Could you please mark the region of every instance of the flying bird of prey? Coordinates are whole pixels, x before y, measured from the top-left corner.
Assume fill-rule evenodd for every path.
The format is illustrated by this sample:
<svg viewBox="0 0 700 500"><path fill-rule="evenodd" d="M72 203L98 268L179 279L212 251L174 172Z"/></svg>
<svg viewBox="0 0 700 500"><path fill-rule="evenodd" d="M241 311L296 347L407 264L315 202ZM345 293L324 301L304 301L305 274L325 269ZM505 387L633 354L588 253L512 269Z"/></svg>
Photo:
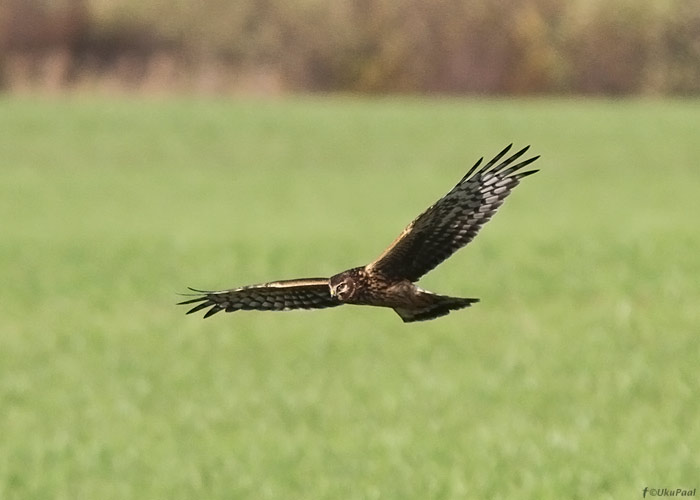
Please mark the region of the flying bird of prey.
<svg viewBox="0 0 700 500"><path fill-rule="evenodd" d="M480 168L482 157L456 185L453 189L409 224L392 244L374 261L366 265L347 270L328 278L313 278L277 281L221 291L208 291L192 289L196 296L178 304L196 304L187 314L209 308L204 318L221 311L255 310L276 311L296 309L321 309L346 304L367 305L393 308L405 323L433 319L447 314L451 311L467 307L479 300L475 298L463 298L440 295L419 288L414 283L473 239L480 229L493 215L520 180L538 170L521 170L536 160L539 156L515 163L528 150L529 146L504 159L512 145L509 145L489 162Z"/></svg>

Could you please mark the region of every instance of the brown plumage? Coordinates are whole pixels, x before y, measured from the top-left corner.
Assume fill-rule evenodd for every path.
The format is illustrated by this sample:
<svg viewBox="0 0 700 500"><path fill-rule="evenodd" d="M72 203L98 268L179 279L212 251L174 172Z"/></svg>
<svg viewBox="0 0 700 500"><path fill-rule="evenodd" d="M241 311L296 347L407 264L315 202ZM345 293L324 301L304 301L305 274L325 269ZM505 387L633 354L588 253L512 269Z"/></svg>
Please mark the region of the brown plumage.
<svg viewBox="0 0 700 500"><path fill-rule="evenodd" d="M369 305L393 308L405 322L409 322L432 319L469 306L480 299L442 296L421 289L413 283L471 241L481 228L492 216L521 179L538 171L521 169L535 161L539 156L515 163L528 150L529 146L501 161L512 146L508 146L489 162L478 170L483 158L478 161L453 189L408 225L395 241L373 262L365 266L347 270L328 278L318 278L278 281L228 290L212 291L193 290L197 296L179 304L197 304L187 314L208 308L205 318L221 311L260 310L318 309L347 304Z"/></svg>

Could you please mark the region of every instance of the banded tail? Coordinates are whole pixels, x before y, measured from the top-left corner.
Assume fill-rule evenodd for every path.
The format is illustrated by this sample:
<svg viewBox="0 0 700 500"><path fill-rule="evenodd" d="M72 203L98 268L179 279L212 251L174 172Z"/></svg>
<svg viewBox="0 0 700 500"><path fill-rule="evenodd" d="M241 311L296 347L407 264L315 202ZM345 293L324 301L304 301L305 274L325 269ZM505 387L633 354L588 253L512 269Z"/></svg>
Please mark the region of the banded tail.
<svg viewBox="0 0 700 500"><path fill-rule="evenodd" d="M419 308L394 308L395 312L400 316L405 323L428 320L447 315L450 311L457 310L468 307L475 303L479 302L479 298L464 298L436 295L429 292L424 292L430 295L432 299L431 303Z"/></svg>

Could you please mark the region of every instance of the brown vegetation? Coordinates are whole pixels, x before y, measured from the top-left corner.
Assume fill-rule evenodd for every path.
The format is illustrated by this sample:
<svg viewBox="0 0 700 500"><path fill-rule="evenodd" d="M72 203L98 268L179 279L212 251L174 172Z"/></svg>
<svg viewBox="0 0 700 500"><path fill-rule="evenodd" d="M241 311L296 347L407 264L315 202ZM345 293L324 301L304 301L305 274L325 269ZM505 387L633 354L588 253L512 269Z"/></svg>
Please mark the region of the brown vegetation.
<svg viewBox="0 0 700 500"><path fill-rule="evenodd" d="M335 2L316 0L182 0L170 2L145 2L138 0L4 0L0 7L0 84L7 89L111 88L119 90L233 92L323 91L500 94L576 93L595 94L688 94L700 92L700 3L696 0L570 0L346 0Z"/></svg>

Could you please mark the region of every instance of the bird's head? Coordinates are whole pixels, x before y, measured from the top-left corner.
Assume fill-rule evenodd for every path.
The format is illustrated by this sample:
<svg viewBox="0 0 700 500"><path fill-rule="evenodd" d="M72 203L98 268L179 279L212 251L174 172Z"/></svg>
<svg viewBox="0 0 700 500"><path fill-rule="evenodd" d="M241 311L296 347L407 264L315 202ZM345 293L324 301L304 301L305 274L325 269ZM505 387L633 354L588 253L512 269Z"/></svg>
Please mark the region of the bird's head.
<svg viewBox="0 0 700 500"><path fill-rule="evenodd" d="M349 272L343 272L330 278L330 282L329 283L331 296L336 298L342 302L352 298L356 290L356 283L352 276Z"/></svg>

